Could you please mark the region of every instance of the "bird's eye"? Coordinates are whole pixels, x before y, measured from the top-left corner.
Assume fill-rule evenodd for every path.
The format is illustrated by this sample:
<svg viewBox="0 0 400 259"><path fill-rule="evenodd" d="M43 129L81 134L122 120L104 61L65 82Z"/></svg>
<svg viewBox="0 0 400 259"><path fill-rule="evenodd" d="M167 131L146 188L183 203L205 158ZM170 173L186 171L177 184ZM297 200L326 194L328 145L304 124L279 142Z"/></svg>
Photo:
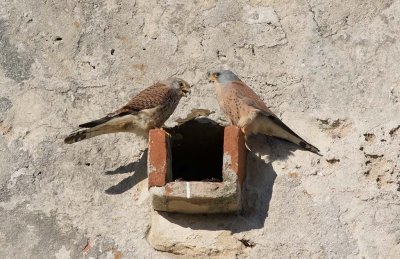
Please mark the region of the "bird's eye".
<svg viewBox="0 0 400 259"><path fill-rule="evenodd" d="M215 74L214 72L214 77L218 78L220 75L220 73L216 72Z"/></svg>
<svg viewBox="0 0 400 259"><path fill-rule="evenodd" d="M183 82L179 82L179 86L182 88L184 86Z"/></svg>

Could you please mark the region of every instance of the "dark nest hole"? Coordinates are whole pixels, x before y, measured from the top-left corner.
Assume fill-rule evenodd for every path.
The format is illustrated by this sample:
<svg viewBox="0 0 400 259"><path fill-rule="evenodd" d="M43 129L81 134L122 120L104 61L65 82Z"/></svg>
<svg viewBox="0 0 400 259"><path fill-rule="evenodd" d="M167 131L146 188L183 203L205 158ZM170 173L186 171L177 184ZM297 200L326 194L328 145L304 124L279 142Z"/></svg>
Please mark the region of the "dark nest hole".
<svg viewBox="0 0 400 259"><path fill-rule="evenodd" d="M171 135L172 175L172 180L191 181L209 181L222 182L222 177L223 144L224 134L224 127L209 119L205 118L192 120L167 130Z"/></svg>

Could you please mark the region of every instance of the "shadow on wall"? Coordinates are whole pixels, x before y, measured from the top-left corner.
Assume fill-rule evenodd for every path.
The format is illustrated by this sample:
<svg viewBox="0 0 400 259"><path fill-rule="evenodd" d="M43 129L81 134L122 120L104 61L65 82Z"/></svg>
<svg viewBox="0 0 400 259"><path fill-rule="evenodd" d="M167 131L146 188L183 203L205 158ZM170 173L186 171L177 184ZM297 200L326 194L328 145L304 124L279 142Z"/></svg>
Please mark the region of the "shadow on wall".
<svg viewBox="0 0 400 259"><path fill-rule="evenodd" d="M272 197L274 183L277 175L271 164L274 160L286 160L298 146L280 140L263 136L255 136L248 139L248 146L252 151L247 154L247 175L243 187L244 193L243 198L244 200L242 213L238 215L232 214L228 215L220 214L206 214L194 215L173 213L159 212L162 217L175 224L193 229L216 230L229 230L234 233L263 228L265 221L268 216L269 205ZM146 150L139 160L111 171L104 172L108 175L135 173L127 177L117 184L105 190L105 193L112 195L124 193L146 178L147 176L147 157L148 151ZM266 156L266 161L259 157Z"/></svg>
<svg viewBox="0 0 400 259"><path fill-rule="evenodd" d="M255 229L260 229L264 227L265 221L268 216L269 207L272 196L274 183L277 176L271 163L277 160L285 160L292 155L294 151L300 148L294 144L274 138L260 135L247 138L247 145L251 151L248 152L247 159L247 173L243 188L244 190L244 200L242 213L238 215L230 214L228 215L214 214L190 215L159 212L162 217L175 224L193 229L214 230L229 230L233 233L238 233ZM265 160L260 157L265 157Z"/></svg>
<svg viewBox="0 0 400 259"><path fill-rule="evenodd" d="M138 161L133 162L128 164L129 165L122 166L112 171L105 172L106 175L125 174L134 172L135 173L127 177L117 184L105 190L105 193L112 195L124 193L146 178L147 176L147 158L148 150L146 149Z"/></svg>
<svg viewBox="0 0 400 259"><path fill-rule="evenodd" d="M281 161L286 160L293 155L293 152L299 149L303 149L301 147L282 139L271 137L258 134L260 135L251 136L247 138L246 142L248 147L251 151L251 153L258 154L261 156L265 156L267 162Z"/></svg>
<svg viewBox="0 0 400 259"><path fill-rule="evenodd" d="M235 233L255 229L263 228L265 220L268 215L269 204L272 196L273 186L276 176L276 174L270 163L266 164L264 160L260 159L255 155L249 152L247 160L247 176L244 186L245 194L244 198L245 202L244 208L241 214L237 215L233 214L228 215L222 214L208 214L194 215L160 212L158 214L173 223L184 227L188 227L192 229L217 230L229 230Z"/></svg>

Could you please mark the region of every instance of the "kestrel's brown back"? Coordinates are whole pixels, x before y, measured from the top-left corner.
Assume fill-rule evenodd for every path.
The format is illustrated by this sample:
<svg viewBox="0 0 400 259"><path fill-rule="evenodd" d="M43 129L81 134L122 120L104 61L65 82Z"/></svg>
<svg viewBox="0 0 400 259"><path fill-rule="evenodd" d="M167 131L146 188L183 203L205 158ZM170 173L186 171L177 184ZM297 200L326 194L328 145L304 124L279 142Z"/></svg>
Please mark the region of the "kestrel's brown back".
<svg viewBox="0 0 400 259"><path fill-rule="evenodd" d="M145 89L140 92L135 96L125 105L121 108L115 111L100 119L92 121L79 125L79 127L86 128L90 128L106 122L114 118L119 117L130 114L134 115L143 110L150 109L154 108L174 99L176 94L174 89L164 83L157 82L153 85Z"/></svg>
<svg viewBox="0 0 400 259"><path fill-rule="evenodd" d="M100 135L104 134L120 132L131 132L143 136L147 136L149 130L153 128L160 127L170 116L178 105L180 98L190 91L190 86L184 80L177 78L170 78L166 80L155 84L142 91L134 97L125 105L121 108L109 114L102 118L79 125L82 128L86 128L70 134L64 141L69 144Z"/></svg>
<svg viewBox="0 0 400 259"><path fill-rule="evenodd" d="M230 83L229 87L230 87L236 91L239 97L240 98L249 105L259 110L263 111L272 115L275 116L275 114L270 110L259 96L249 87L244 83L240 81L234 81Z"/></svg>

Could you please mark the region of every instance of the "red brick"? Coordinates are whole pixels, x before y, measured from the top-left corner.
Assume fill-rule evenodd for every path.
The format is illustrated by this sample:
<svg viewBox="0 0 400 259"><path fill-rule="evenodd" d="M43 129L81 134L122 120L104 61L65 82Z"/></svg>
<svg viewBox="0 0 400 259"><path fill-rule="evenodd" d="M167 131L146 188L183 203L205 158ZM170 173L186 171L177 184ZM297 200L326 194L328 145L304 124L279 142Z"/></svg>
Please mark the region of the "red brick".
<svg viewBox="0 0 400 259"><path fill-rule="evenodd" d="M243 134L240 129L234 126L229 126L224 129L224 138L223 153L224 157L229 157L225 162L223 170L223 175L224 181L220 183L206 182L169 182L171 175L171 162L169 140L169 135L162 129L151 130L149 134L148 168L149 172L148 182L152 200L153 208L157 210L164 211L186 213L231 213L241 211L241 187L245 178L246 168L246 159L247 151L245 147L245 140Z"/></svg>
<svg viewBox="0 0 400 259"><path fill-rule="evenodd" d="M155 186L162 187L167 183L167 178L169 174L170 167L169 163L168 150L169 150L168 143L168 136L166 132L162 129L154 129L149 131L148 169L148 188Z"/></svg>
<svg viewBox="0 0 400 259"><path fill-rule="evenodd" d="M242 132L238 127L234 126L227 126L224 130L224 148L223 146L224 155L227 155L231 157L231 162L229 166L228 164L228 168L232 171L237 173L238 181L241 186L244 182L246 171L246 161L247 151L245 145L245 141L244 136Z"/></svg>

